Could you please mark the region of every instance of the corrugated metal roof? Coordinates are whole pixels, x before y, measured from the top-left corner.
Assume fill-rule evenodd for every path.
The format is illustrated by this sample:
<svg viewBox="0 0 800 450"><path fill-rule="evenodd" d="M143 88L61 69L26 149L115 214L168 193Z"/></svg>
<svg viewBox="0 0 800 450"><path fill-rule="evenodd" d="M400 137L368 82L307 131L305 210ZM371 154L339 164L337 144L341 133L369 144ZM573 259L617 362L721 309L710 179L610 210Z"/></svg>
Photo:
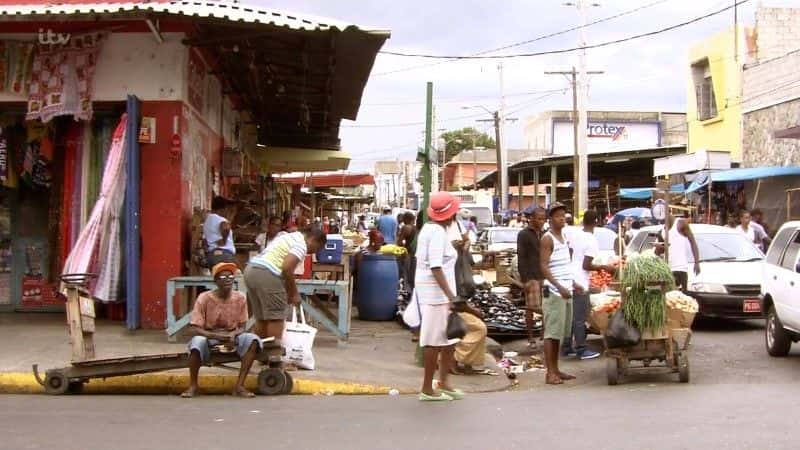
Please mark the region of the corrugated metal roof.
<svg viewBox="0 0 800 450"><path fill-rule="evenodd" d="M365 32L389 35L389 30L360 26L332 19L263 8L239 3L203 1L134 2L118 3L107 2L97 3L48 3L30 4L23 1L19 3L1 3L0 20L5 16L12 16L16 19L36 19L57 16L110 15L137 12L162 14L189 17L217 19L235 22L265 24L297 30L315 31L319 30L324 31L334 29L342 31L348 28L354 28Z"/></svg>

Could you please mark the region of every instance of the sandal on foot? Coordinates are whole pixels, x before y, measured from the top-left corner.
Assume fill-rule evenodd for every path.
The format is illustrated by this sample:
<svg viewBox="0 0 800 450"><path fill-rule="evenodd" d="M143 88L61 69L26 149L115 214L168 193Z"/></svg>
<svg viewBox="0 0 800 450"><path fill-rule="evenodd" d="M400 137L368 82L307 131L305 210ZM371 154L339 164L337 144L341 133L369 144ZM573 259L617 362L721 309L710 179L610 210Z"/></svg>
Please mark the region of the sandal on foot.
<svg viewBox="0 0 800 450"><path fill-rule="evenodd" d="M462 391L459 389L447 390L441 389L441 392L446 395L450 397L454 400L460 400L464 399L466 394Z"/></svg>
<svg viewBox="0 0 800 450"><path fill-rule="evenodd" d="M419 401L429 402L442 401L451 401L454 399L448 395L441 391L438 395L429 395L424 393L420 393L418 397Z"/></svg>

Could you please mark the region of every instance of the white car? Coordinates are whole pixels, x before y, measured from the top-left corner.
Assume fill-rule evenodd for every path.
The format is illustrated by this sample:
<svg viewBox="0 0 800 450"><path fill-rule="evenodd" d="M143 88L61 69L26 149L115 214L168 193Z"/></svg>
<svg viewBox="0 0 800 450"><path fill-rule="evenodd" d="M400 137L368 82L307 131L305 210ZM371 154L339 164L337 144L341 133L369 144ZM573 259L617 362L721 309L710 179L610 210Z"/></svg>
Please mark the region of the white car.
<svg viewBox="0 0 800 450"><path fill-rule="evenodd" d="M778 232L769 248L763 269L762 292L762 307L766 318L765 337L767 353L772 356L784 356L788 354L792 343L800 341L800 298L798 298L798 287L800 287L800 262L797 258L800 254L800 222L796 221L784 224Z"/></svg>
<svg viewBox="0 0 800 450"><path fill-rule="evenodd" d="M691 229L698 244L700 261L700 275L694 275L692 268L694 261L690 261L687 293L699 302L701 316L742 319L762 318L762 309L760 301L762 270L764 263L764 254L741 233L734 229L720 226L700 224L692 224ZM642 228L629 244L625 254L640 253L652 249L657 241L663 226L650 226Z"/></svg>
<svg viewBox="0 0 800 450"><path fill-rule="evenodd" d="M511 251L516 252L517 246L517 237L522 228L500 227L490 227L483 230L478 240L478 245L483 249L491 253L497 253L507 251Z"/></svg>

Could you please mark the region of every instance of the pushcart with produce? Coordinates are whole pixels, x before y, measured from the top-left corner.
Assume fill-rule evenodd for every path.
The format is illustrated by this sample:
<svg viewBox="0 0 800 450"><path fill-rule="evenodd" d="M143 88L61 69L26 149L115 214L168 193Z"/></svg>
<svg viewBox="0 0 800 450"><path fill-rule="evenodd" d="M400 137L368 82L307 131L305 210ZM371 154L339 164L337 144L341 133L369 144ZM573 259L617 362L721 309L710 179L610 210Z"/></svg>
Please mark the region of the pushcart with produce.
<svg viewBox="0 0 800 450"><path fill-rule="evenodd" d="M624 375L640 372L678 373L680 382L688 382L690 378L688 350L691 339L691 323L697 310L696 301L674 290L674 278L666 262L658 257L641 255L629 258L620 275L620 282L613 287L619 287L619 292L607 292L594 296L590 324L601 332L606 350L608 385L616 385Z"/></svg>

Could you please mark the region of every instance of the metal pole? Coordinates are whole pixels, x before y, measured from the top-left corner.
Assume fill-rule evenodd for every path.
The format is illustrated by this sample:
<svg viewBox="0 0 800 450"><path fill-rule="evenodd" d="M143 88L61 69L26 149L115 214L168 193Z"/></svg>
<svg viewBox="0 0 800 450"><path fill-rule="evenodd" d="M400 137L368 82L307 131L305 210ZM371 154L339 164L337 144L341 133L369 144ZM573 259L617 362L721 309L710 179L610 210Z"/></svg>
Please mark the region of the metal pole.
<svg viewBox="0 0 800 450"><path fill-rule="evenodd" d="M580 122L578 115L578 103L577 80L576 68L573 66L571 75L572 79L573 107L572 119L573 123L573 141L574 145L573 168L573 209L576 214L578 213L577 208L579 204L579 196L581 179L579 159L580 160L579 138Z"/></svg>
<svg viewBox="0 0 800 450"><path fill-rule="evenodd" d="M498 124L498 132L497 145L500 156L499 164L502 168L501 189L501 210L508 210L509 179L506 171L507 165L507 150L502 142L505 132L505 108L504 85L503 65L502 61L498 66L500 82L500 93L501 97L500 110L495 119Z"/></svg>
<svg viewBox="0 0 800 450"><path fill-rule="evenodd" d="M430 201L431 181L431 149L432 137L433 103L432 99L433 95L433 82L427 82L426 89L426 119L424 159L422 168L423 192L423 200L420 206L420 212L422 216L423 222L427 222L428 219L426 211Z"/></svg>
<svg viewBox="0 0 800 450"><path fill-rule="evenodd" d="M538 207L539 205L539 167L535 167L534 169L533 176L534 190L533 197L533 201L534 207Z"/></svg>
<svg viewBox="0 0 800 450"><path fill-rule="evenodd" d="M477 152L476 148L475 133L472 136L472 142L473 164L473 190L477 191L478 187L477 186L477 174L478 176L477 167Z"/></svg>
<svg viewBox="0 0 800 450"><path fill-rule="evenodd" d="M556 203L557 199L557 166L552 164L551 169L551 175L550 179L551 183L551 193L550 204Z"/></svg>
<svg viewBox="0 0 800 450"><path fill-rule="evenodd" d="M499 112L495 111L493 114L493 119L495 127L497 162L497 181L496 186L499 186L500 190L499 194L501 211L507 209L507 199L505 195L507 191L507 183L505 171L505 167L502 161L502 153L503 153L501 145L500 117ZM506 183L506 190L503 189L503 183Z"/></svg>
<svg viewBox="0 0 800 450"><path fill-rule="evenodd" d="M577 135L578 149L578 174L575 178L576 182L577 202L574 206L574 212L576 216L586 209L588 205L588 184L589 176L588 171L587 134L588 114L587 107L588 99L587 66L587 59L586 50L582 49L579 53L579 74L576 81L576 85L580 91L578 106L578 126L579 134ZM586 47L586 38L587 0L578 0L580 19L580 47Z"/></svg>

